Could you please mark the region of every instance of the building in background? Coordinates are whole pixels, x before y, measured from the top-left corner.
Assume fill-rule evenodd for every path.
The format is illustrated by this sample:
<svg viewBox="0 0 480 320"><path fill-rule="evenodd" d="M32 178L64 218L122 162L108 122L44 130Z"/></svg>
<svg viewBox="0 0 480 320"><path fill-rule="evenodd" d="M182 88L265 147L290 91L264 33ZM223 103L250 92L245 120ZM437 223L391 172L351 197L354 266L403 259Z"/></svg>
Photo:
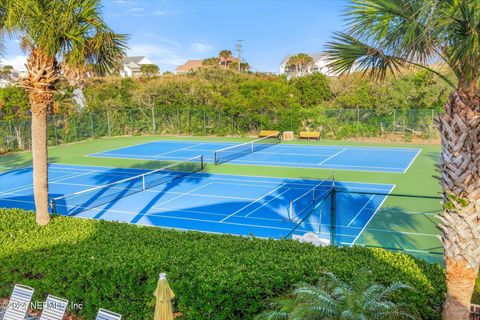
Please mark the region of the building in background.
<svg viewBox="0 0 480 320"><path fill-rule="evenodd" d="M147 65L154 64L151 60L144 56L134 56L132 57L127 57L124 59L123 66L123 70L120 71L120 76L125 77L134 77L141 76L141 71L140 69L142 65Z"/></svg>
<svg viewBox="0 0 480 320"><path fill-rule="evenodd" d="M188 60L182 65L177 66L175 69L175 74L183 74L194 71L202 67L203 60Z"/></svg>
<svg viewBox="0 0 480 320"><path fill-rule="evenodd" d="M304 69L302 75L306 75L311 74L315 72L319 72L324 74L328 76L333 76L335 75L327 66L328 63L326 59L326 55L323 53L306 53L313 59L313 63ZM285 58L281 61L280 68L280 74L289 77L298 76L295 66L291 65L287 65L289 60L295 54L291 54L284 57Z"/></svg>
<svg viewBox="0 0 480 320"><path fill-rule="evenodd" d="M203 67L208 67L231 68L235 63L235 69L238 69L239 58L233 57L226 58L218 57L214 57L201 60L188 60L182 65L177 66L175 69L175 74L184 74L190 72L195 71Z"/></svg>

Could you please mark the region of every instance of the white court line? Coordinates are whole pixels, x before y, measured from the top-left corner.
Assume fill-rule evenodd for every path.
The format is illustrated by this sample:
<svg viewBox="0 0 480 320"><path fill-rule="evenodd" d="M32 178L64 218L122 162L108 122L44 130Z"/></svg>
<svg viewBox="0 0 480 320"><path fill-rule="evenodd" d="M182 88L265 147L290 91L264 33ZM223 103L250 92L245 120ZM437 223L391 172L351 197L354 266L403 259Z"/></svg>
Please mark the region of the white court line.
<svg viewBox="0 0 480 320"><path fill-rule="evenodd" d="M378 173L402 173L400 167L386 167L366 166L344 165L331 165L323 164L321 168L318 167L318 164L312 163L280 162L275 162L266 160L262 161L246 160L235 159L228 162L232 165L244 165L265 167L288 168L312 169L316 170L321 169L331 169L349 171L369 172ZM112 159L113 158L135 160L150 160L146 158L132 157L128 155L123 155L119 154L118 157L116 155L112 156L102 155L85 155L87 156ZM157 158L151 158L151 160L163 161L168 161L185 160L187 157L181 157L169 156L163 159ZM204 161L211 162L212 158L206 157ZM279 165L271 165L274 163ZM374 170L368 170L369 168Z"/></svg>
<svg viewBox="0 0 480 320"><path fill-rule="evenodd" d="M373 218L374 217L375 217L377 213L380 209L385 201L387 200L388 196L388 194L382 201L377 208L373 213L371 216L360 231L351 244L352 247L364 231ZM392 192L395 187L395 184L388 193L389 194Z"/></svg>
<svg viewBox="0 0 480 320"><path fill-rule="evenodd" d="M256 199L254 198L248 198L229 196L213 195L209 194L193 193L192 195L196 196L205 197L217 198L232 199L237 200L252 201ZM154 187L147 189L141 191L144 192L148 192L158 194L158 193L165 194L170 194L181 195L185 194L184 192L168 191L163 191L155 189L155 187ZM58 184L72 186L78 186L87 187L92 188L90 187L95 187L95 185L85 184L69 183L65 183L59 182L61 183L56 183ZM125 188L112 187L111 189L115 190L116 189L120 190L124 190ZM140 190L142 189L136 188L131 188L136 190Z"/></svg>
<svg viewBox="0 0 480 320"><path fill-rule="evenodd" d="M283 168L288 167L304 168L309 169L318 169L319 164L311 163L285 162L286 161L254 160L247 160L235 159L228 162L235 164L237 163L254 166L262 166L279 167ZM326 164L322 164L323 168L327 167L332 169L354 171L377 172L397 173L401 173L401 167L375 166L342 165L338 164L334 164L330 165ZM138 157L138 154L134 157L126 154L111 154L107 155L97 154L87 155L88 156L104 158L119 158L135 160L147 160L152 159L165 161L185 160L187 157L169 156L164 159L155 158L151 156L144 156ZM206 156L205 160L210 160L212 159ZM367 170L369 169L380 169L378 170ZM270 164L280 164L276 166ZM358 169L352 169L354 168L360 168Z"/></svg>
<svg viewBox="0 0 480 320"><path fill-rule="evenodd" d="M418 233L402 231L397 231L378 229L373 228L371 230L384 232L387 233L403 234L412 235L424 236L437 238L439 235L431 234ZM137 225L143 225L153 227L159 227L169 229L177 229L186 230L209 233L227 234L232 235L231 233L213 232L205 231L197 229L189 229L178 227L171 227L155 225L150 225L139 223L134 223ZM217 221L194 219L190 218L186 218L174 216L160 216L166 218L188 220L202 221L214 223L218 223ZM214 215L225 216L224 214L207 213L198 211L186 210L173 210L169 209L172 213L176 211L179 212L188 212ZM0 199L0 201L26 203L31 204L35 203L33 201L29 201L16 199ZM137 215L137 213L130 212L112 209L110 209L107 211ZM278 219L274 219L255 217L247 217L249 219L281 221ZM227 224L248 226L253 227L261 227L256 225L240 224L236 223L224 222L223 223ZM151 216L160 217L159 215L153 214L145 214L145 216ZM93 219L89 218L80 216L76 216L75 218ZM353 243L342 242L342 244L347 245L353 245ZM279 229L283 230L283 228L271 227L266 227L273 229ZM91 210L99 211L102 209L96 208L90 209ZM160 210L167 211L167 209L163 208L156 208ZM357 227L350 227L353 229L360 229ZM97 218L93 218L94 220L98 220ZM257 236L257 238L263 238L261 237ZM344 236L350 236L349 234ZM419 251L422 252L427 252L425 251ZM420 212L417 214L421 214ZM132 223L126 222L130 224Z"/></svg>
<svg viewBox="0 0 480 320"><path fill-rule="evenodd" d="M247 218L252 214L265 206L271 202L290 190L292 189L290 188L289 188L284 191L280 193L273 198L263 204L259 207L247 214L247 215L241 217L247 217ZM287 208L286 206L285 208Z"/></svg>
<svg viewBox="0 0 480 320"><path fill-rule="evenodd" d="M156 156L151 155L125 154L121 153L100 153L96 154L88 154L84 156L93 157L111 158L113 157L139 160L158 159L154 157ZM187 159L187 157L170 157L173 158L178 158ZM134 158L137 157L140 156L143 158Z"/></svg>
<svg viewBox="0 0 480 320"><path fill-rule="evenodd" d="M373 199L374 199L375 195L372 195L369 199L365 204L357 213L350 221L347 226L348 227L352 226L351 225L360 214Z"/></svg>
<svg viewBox="0 0 480 320"><path fill-rule="evenodd" d="M181 197L192 193L197 190L201 189L214 183L212 182L211 182L193 189L187 192L181 194L177 196L170 199L164 201L158 204L157 204L153 207L154 209L162 205L162 204L170 202Z"/></svg>
<svg viewBox="0 0 480 320"><path fill-rule="evenodd" d="M245 206L236 211L220 221L221 222L223 222L229 218L233 216L239 212L252 205L259 201L268 195L283 187L285 184L284 182L283 184L265 194L259 197Z"/></svg>
<svg viewBox="0 0 480 320"><path fill-rule="evenodd" d="M238 179L217 178L211 177L198 177L198 179L218 180L227 181L225 182L220 182L216 181L215 183L219 184L243 186L250 187L261 187L270 188L278 186L280 182L272 182L256 180ZM288 185L291 189L296 190L309 190L316 185L312 184L302 183L288 182L282 182ZM384 189L378 188L370 188L363 186L356 187L352 186L348 187L338 187L338 189L342 189L347 191L356 190L364 191L365 190L383 192L387 192L389 191ZM57 183L59 184L72 185L93 187L96 185L76 183L69 183ZM313 182L319 182L323 180L310 180ZM238 183L238 181L245 182L247 183ZM188 177L192 177L193 174L188 176ZM237 198L240 199L245 199L243 198ZM371 184L375 185L374 183Z"/></svg>
<svg viewBox="0 0 480 320"><path fill-rule="evenodd" d="M188 176L196 176L200 177L204 176L210 179L221 179L231 181L249 181L257 183L260 182L271 183L265 180L275 180L278 182L283 182L287 179L289 184L303 185L307 186L311 186L311 184L294 182L296 180L309 181L314 183L323 179L321 178L303 178L281 177L263 176L235 174L221 173L207 173L197 172ZM135 170L147 172L152 170L151 169L141 168L121 168L109 166L99 165L94 166L90 165L76 164L74 165L70 164L66 164L56 163L53 165L66 166L73 167L74 170L77 167L83 167L92 168L96 167L101 168L107 168L121 170ZM362 182L354 181L346 181L343 183L350 184L358 184L363 186L368 185L379 185L384 186L387 184L383 183ZM239 179L244 177L253 178L260 178L258 180ZM369 190L375 190L388 191L383 189L369 188L363 188ZM215 176L220 176L235 177L233 178L225 178L213 177ZM91 171L105 172L103 170L91 169ZM351 187L354 189L364 189L359 187ZM341 187L344 188L349 188L347 187Z"/></svg>
<svg viewBox="0 0 480 320"><path fill-rule="evenodd" d="M252 153L256 154L260 154L277 155L294 156L313 157L321 157L330 155L332 153L322 154L311 154L299 153L279 152L275 152L259 151L255 151ZM212 152L215 150L205 149L196 149L191 151L206 152ZM180 150L182 149L178 149L176 151ZM263 149L266 150L268 149Z"/></svg>
<svg viewBox="0 0 480 320"><path fill-rule="evenodd" d="M5 168L9 168L9 170L3 171L0 172L0 176L4 174L10 173L18 170L22 170L27 169L33 167L30 165L26 166L23 166L15 168L7 167L2 167Z"/></svg>
<svg viewBox="0 0 480 320"><path fill-rule="evenodd" d="M5 191L6 192L0 191L0 194L14 194L18 195L17 192L18 192L32 188L33 188L33 183L26 185L12 189ZM49 183L54 183L58 180L60 181L65 179L72 178L77 176L81 176L87 174L85 173L74 173L76 174L71 174L67 176L62 177L48 182Z"/></svg>
<svg viewBox="0 0 480 320"><path fill-rule="evenodd" d="M58 183L72 178L76 178L81 176L92 175L90 174L95 174L97 173L89 172L84 172L82 173L78 173L75 175L68 176L56 179L56 180L49 181L49 183Z"/></svg>
<svg viewBox="0 0 480 320"><path fill-rule="evenodd" d="M310 148L347 148L351 149L378 150L384 150L393 152L400 151L411 151L418 150L418 148L406 148L408 147L399 148L394 146L390 147L356 146L334 145L311 145L295 143L282 143L276 145L276 147L285 148L291 147ZM141 143L133 145L111 149L110 151L133 147L151 143L192 143L217 144L229 144L233 145L255 141L253 140L243 141L219 140L221 141L201 140L179 140L166 140L160 139L158 140L153 140L149 142Z"/></svg>
<svg viewBox="0 0 480 320"><path fill-rule="evenodd" d="M406 168L405 169L403 172L404 173L406 173L408 169L409 169L420 154L422 151L422 149L419 149L417 153Z"/></svg>
<svg viewBox="0 0 480 320"><path fill-rule="evenodd" d="M98 153L102 153L124 149L128 148L135 147L152 143L155 143L160 141L162 140L154 140L146 142L130 145L125 146L121 147L118 147L113 149L109 149L102 151L94 153L94 154ZM171 141L170 139L169 141Z"/></svg>
<svg viewBox="0 0 480 320"><path fill-rule="evenodd" d="M164 152L164 153L157 154L153 155L156 157L173 153L184 150L189 150L187 149L193 148L197 146L203 145L205 143L199 143L194 145L182 148L173 150L173 151Z"/></svg>
<svg viewBox="0 0 480 320"><path fill-rule="evenodd" d="M332 155L327 158L316 165L321 165L323 164L327 161L333 158L347 150L345 147L344 149L343 149Z"/></svg>
<svg viewBox="0 0 480 320"><path fill-rule="evenodd" d="M284 164L303 165L302 169L303 168L311 168L315 169L317 165L318 164L304 163L291 162L273 161L261 161L239 160L235 159L230 162L242 162L247 164L256 163L265 163L265 166L269 166L268 163ZM331 165L325 164L322 166L327 167L329 167L339 169L341 169L336 167L345 167L349 168L353 167L358 168L362 168L383 169L392 169L397 170L402 169L398 167L378 166L369 166L347 165L337 165L333 164ZM343 169L346 170L350 170L348 169ZM282 167L286 167L288 166L284 166ZM352 171L354 170L353 168ZM366 171L368 170L363 170Z"/></svg>
<svg viewBox="0 0 480 320"><path fill-rule="evenodd" d="M193 221L206 222L216 224L223 224L244 226L257 228L261 228L281 230L291 230L291 228L283 228L271 226L252 225L248 224L237 223L229 222L215 221L203 219L193 218L189 218L174 216L170 216L146 213L141 216L147 216L167 218L184 220ZM133 212L125 211L114 209L109 209L106 211L110 212L127 214L136 216L139 214ZM86 211L96 211L101 212L103 208L97 208L92 208ZM97 220L102 218L92 218L77 216L73 218L84 218L93 219ZM196 229L191 229L192 231L203 232L202 230ZM181 212L181 210L172 210L172 212ZM158 227L163 227L158 225L152 225ZM69 206L67 205L59 205L62 206ZM84 208L79 206L78 206L78 208ZM231 234L230 232L225 234ZM129 222L128 222L126 223L133 224ZM133 223L138 224L140 223Z"/></svg>

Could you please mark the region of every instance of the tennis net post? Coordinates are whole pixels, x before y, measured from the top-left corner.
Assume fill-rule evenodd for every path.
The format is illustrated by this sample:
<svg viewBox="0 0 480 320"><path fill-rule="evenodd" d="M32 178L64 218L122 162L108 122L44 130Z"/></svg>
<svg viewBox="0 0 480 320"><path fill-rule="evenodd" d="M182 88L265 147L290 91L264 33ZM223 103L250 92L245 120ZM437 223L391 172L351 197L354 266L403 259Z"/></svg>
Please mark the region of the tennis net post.
<svg viewBox="0 0 480 320"><path fill-rule="evenodd" d="M319 201L328 196L330 192L335 188L335 182L333 175L322 181L304 193L289 202L288 213L288 218L291 222L301 215L304 211L308 209Z"/></svg>
<svg viewBox="0 0 480 320"><path fill-rule="evenodd" d="M221 149L214 151L214 164L217 165L230 161L248 154L254 153L262 148L264 148L275 145L281 142L280 134L273 134L268 136L260 138L255 140L232 146Z"/></svg>

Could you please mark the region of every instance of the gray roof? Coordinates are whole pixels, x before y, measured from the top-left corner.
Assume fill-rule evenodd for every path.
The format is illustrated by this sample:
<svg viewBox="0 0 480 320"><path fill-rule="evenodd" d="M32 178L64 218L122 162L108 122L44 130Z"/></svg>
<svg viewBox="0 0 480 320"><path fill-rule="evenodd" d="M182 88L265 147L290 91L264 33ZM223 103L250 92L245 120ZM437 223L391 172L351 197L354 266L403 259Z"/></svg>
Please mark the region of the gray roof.
<svg viewBox="0 0 480 320"><path fill-rule="evenodd" d="M125 57L124 62L126 64L128 64L132 62L136 64L137 64L143 59L147 57L143 56L133 56L131 57Z"/></svg>
<svg viewBox="0 0 480 320"><path fill-rule="evenodd" d="M308 55L312 57L314 61L317 61L325 57L325 53L317 52L315 53L305 53ZM281 64L286 64L290 57L291 57L297 54L291 54L287 55L282 59Z"/></svg>

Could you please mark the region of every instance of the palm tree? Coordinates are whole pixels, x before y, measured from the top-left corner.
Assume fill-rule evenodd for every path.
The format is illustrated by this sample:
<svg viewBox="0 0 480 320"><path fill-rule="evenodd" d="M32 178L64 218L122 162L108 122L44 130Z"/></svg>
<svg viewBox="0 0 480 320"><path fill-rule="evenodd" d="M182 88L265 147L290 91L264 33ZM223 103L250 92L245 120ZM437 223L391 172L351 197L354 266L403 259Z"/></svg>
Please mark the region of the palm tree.
<svg viewBox="0 0 480 320"><path fill-rule="evenodd" d="M300 76L304 75L304 71L308 69L308 68L313 62L314 61L312 57L307 54L303 53L300 53L289 57L287 64L289 67L294 66L295 68L295 72L296 76Z"/></svg>
<svg viewBox="0 0 480 320"><path fill-rule="evenodd" d="M447 285L447 295L444 307L444 319L468 319L470 302L480 263L480 96L478 88L480 65L480 1L461 0L354 0L347 12L349 25L346 32L336 33L332 42L328 44L327 52L332 70L341 75L354 70L361 71L377 78L384 78L388 71L394 73L409 66L417 66L431 71L451 85L452 91L444 107L445 111L439 118L439 129L442 140L441 163L441 182L443 190L444 206L441 225ZM455 81L451 81L445 76L428 65L436 60L447 66L455 76Z"/></svg>
<svg viewBox="0 0 480 320"><path fill-rule="evenodd" d="M209 67L218 67L219 63L219 58L215 57L209 57L211 58L207 58L203 60L202 61L202 66Z"/></svg>
<svg viewBox="0 0 480 320"><path fill-rule="evenodd" d="M373 319L377 320L388 319L414 319L414 317L403 310L402 306L392 301L392 296L401 289L411 289L398 281L388 286L372 283L369 270L361 269L350 284L343 282L332 273L323 273L316 285L302 283L296 286L290 299L279 299L273 302L274 310L264 312L256 317L257 320L312 320L323 319L327 320L346 319Z"/></svg>
<svg viewBox="0 0 480 320"><path fill-rule="evenodd" d="M221 52L220 50L219 57L220 61L224 66L225 70L228 66L228 65L232 59L233 54L232 53L230 50L222 50Z"/></svg>
<svg viewBox="0 0 480 320"><path fill-rule="evenodd" d="M56 92L56 85L62 74L61 65L70 67L69 73L83 74L88 66L92 66L99 72L106 72L116 66L116 62L123 58L125 46L125 36L113 33L103 21L100 13L101 9L100 0L3 0L2 21L5 31L20 38L23 49L29 54L26 65L28 76L23 83L28 91L32 114L32 136L33 182L35 203L37 215L37 224L46 225L50 219L48 208L48 181L47 116Z"/></svg>
<svg viewBox="0 0 480 320"><path fill-rule="evenodd" d="M303 76L305 71L309 68L308 67L312 65L314 61L312 57L307 54L303 53L299 53L296 57L300 70L300 75Z"/></svg>
<svg viewBox="0 0 480 320"><path fill-rule="evenodd" d="M291 56L290 56L286 64L287 64L287 66L291 68L293 66L295 69L295 75L298 76L299 74L299 67L298 69L299 62L298 55L293 55Z"/></svg>

